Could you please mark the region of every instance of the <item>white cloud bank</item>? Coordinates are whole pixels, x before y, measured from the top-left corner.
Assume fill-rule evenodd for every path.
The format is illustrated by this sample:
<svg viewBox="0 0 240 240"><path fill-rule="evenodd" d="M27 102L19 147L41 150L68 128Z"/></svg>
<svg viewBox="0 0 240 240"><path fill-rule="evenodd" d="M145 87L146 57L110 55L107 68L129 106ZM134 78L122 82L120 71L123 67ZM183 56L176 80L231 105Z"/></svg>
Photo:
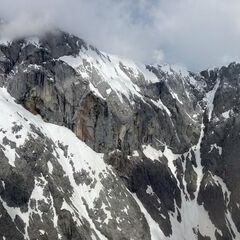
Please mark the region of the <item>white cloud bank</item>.
<svg viewBox="0 0 240 240"><path fill-rule="evenodd" d="M0 16L8 21L7 27L1 30L0 35L10 38L15 37L44 32L54 27L58 27L71 32L83 38L96 46L102 50L148 63L163 61L173 63L183 64L192 70L201 70L208 67L225 64L231 61L240 59L240 0L234 0L116 0L0 0Z"/></svg>

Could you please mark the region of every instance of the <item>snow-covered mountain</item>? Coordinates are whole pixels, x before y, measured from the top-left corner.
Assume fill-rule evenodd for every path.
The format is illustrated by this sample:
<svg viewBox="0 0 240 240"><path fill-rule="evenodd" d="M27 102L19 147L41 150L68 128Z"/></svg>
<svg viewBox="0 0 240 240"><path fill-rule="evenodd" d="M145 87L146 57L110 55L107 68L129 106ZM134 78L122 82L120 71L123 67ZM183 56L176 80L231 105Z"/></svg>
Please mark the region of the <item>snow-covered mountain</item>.
<svg viewBox="0 0 240 240"><path fill-rule="evenodd" d="M198 73L191 73L179 66L163 65L146 65L104 53L75 36L59 31L55 31L39 37L21 39L9 42L4 40L0 45L0 126L0 240L21 239L53 239L76 240L80 239L151 240L223 240L240 239L240 157L240 130L240 64L233 63L228 66Z"/></svg>

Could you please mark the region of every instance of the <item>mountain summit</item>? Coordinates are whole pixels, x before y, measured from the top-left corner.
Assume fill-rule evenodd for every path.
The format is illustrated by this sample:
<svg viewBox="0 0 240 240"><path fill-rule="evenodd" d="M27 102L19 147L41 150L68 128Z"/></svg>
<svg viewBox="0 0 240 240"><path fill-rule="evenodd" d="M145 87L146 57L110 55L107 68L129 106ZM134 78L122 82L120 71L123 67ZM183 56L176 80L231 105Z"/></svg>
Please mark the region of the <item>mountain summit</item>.
<svg viewBox="0 0 240 240"><path fill-rule="evenodd" d="M146 65L101 52L78 37L61 31L53 31L38 37L29 37L12 41L0 41L0 108L2 112L0 122L0 239L5 240L56 240L96 240L108 239L121 240L184 240L227 240L240 239L240 147L240 64L236 63L220 68L194 73L175 65Z"/></svg>

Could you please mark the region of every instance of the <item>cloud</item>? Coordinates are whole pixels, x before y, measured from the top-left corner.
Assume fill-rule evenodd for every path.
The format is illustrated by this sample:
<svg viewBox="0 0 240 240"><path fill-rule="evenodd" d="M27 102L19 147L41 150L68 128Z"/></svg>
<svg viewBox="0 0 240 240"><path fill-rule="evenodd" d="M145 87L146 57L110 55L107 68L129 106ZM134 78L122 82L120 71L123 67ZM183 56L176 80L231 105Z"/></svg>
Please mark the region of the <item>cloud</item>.
<svg viewBox="0 0 240 240"><path fill-rule="evenodd" d="M23 15L18 17L16 21L12 21L6 24L7 25L3 24L1 30L1 36L6 39L12 39L19 38L25 36L30 36L40 34L52 29L54 25L51 25L48 18L43 19L40 17L33 16L35 17L25 16Z"/></svg>
<svg viewBox="0 0 240 240"><path fill-rule="evenodd" d="M230 61L240 59L240 14L239 16L240 5L239 0L121 0L26 0L0 0L0 15L8 21L7 27L1 30L0 35L10 38L39 33L41 33L55 27L59 27L75 34L101 49L101 50L147 63L159 62L163 61L185 65L192 70L201 70L205 68L228 63Z"/></svg>

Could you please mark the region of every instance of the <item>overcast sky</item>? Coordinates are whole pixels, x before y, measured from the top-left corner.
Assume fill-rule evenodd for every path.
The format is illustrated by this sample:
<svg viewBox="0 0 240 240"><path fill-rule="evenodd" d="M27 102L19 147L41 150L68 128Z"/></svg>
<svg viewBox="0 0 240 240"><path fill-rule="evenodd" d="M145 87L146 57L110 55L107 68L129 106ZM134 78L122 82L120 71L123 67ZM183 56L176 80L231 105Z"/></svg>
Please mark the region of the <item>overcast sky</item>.
<svg viewBox="0 0 240 240"><path fill-rule="evenodd" d="M144 62L145 63L152 63L163 62L180 64L185 66L190 70L201 70L210 67L222 65L240 58L240 0L0 0L0 16L8 21L8 26L0 34L6 37L14 37L29 34L42 32L54 27L58 27L71 32L93 44L103 51Z"/></svg>

